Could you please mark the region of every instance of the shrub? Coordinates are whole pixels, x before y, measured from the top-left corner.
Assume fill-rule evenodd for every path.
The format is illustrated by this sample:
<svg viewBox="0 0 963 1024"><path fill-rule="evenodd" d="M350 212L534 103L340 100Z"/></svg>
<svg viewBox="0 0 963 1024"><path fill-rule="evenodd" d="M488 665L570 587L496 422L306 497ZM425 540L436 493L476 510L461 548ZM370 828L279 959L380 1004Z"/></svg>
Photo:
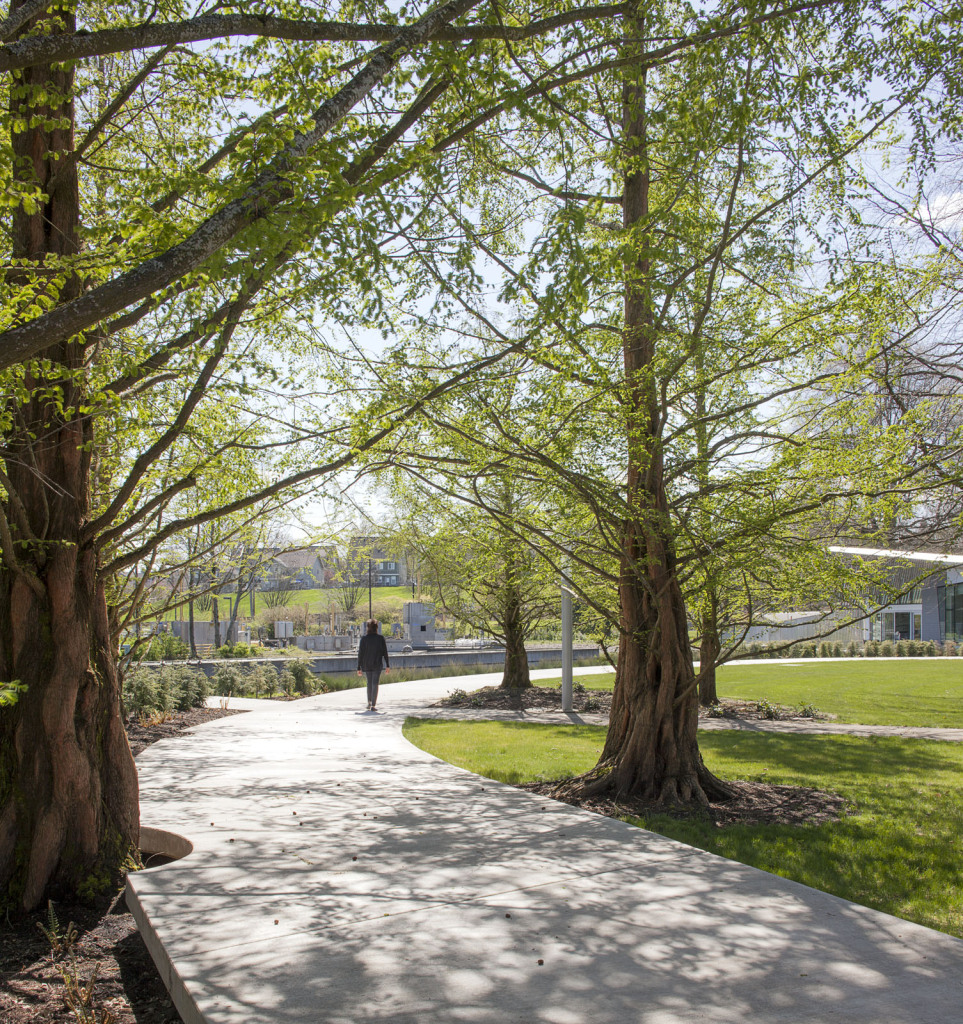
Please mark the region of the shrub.
<svg viewBox="0 0 963 1024"><path fill-rule="evenodd" d="M246 659L256 657L260 654L259 649L244 643L229 643L219 647L215 653L216 657L228 659Z"/></svg>
<svg viewBox="0 0 963 1024"><path fill-rule="evenodd" d="M835 658L840 658L844 656L842 644L839 642L835 642L832 646L832 656Z"/></svg>
<svg viewBox="0 0 963 1024"><path fill-rule="evenodd" d="M957 644L951 640L947 640L944 645L944 654L947 656L957 656Z"/></svg>
<svg viewBox="0 0 963 1024"><path fill-rule="evenodd" d="M818 657L823 658L828 658L832 656L832 651L831 646L828 642L824 641L818 645Z"/></svg>
<svg viewBox="0 0 963 1024"><path fill-rule="evenodd" d="M890 658L895 656L895 651L893 643L890 641L886 641L881 645L879 657Z"/></svg>
<svg viewBox="0 0 963 1024"><path fill-rule="evenodd" d="M847 646L846 651L846 657L854 658L862 655L862 651L857 648L855 641L851 641Z"/></svg>
<svg viewBox="0 0 963 1024"><path fill-rule="evenodd" d="M126 714L147 717L168 715L175 710L182 711L203 705L209 691L207 680L203 673L184 666L180 667L162 666L158 668L142 666L134 670L125 678L123 688L123 706Z"/></svg>
<svg viewBox="0 0 963 1024"><path fill-rule="evenodd" d="M311 670L304 661L293 661L287 671L292 675L294 680L293 685L294 692L304 695L310 695L313 691L314 676Z"/></svg>
<svg viewBox="0 0 963 1024"><path fill-rule="evenodd" d="M278 689L280 684L278 670L272 665L265 665L256 667L261 670L265 695L270 698Z"/></svg>
<svg viewBox="0 0 963 1024"><path fill-rule="evenodd" d="M204 706L207 697L210 693L210 686L207 678L203 672L194 670L185 666L170 670L175 679L176 709L183 712L192 708Z"/></svg>
<svg viewBox="0 0 963 1024"><path fill-rule="evenodd" d="M241 695L243 691L243 677L239 667L231 665L223 665L218 667L212 679L213 693L223 696Z"/></svg>
<svg viewBox="0 0 963 1024"><path fill-rule="evenodd" d="M143 668L138 668L126 676L123 687L123 704L125 712L129 715L153 715L163 711L164 698L159 683L159 673ZM171 705L166 711L174 710Z"/></svg>
<svg viewBox="0 0 963 1024"><path fill-rule="evenodd" d="M897 657L905 657L909 654L907 642L901 640L896 643L895 648L895 653Z"/></svg>
<svg viewBox="0 0 963 1024"><path fill-rule="evenodd" d="M270 664L256 664L251 667L246 680L246 684L255 697L259 697L262 692L269 696L278 690L278 671Z"/></svg>
<svg viewBox="0 0 963 1024"><path fill-rule="evenodd" d="M153 637L144 650L144 660L151 661L163 661L186 660L189 654L189 649L187 645L172 634L168 633L160 633Z"/></svg>
<svg viewBox="0 0 963 1024"><path fill-rule="evenodd" d="M932 641L930 641L925 644L925 655L929 657L933 657L937 655L937 651L936 644Z"/></svg>

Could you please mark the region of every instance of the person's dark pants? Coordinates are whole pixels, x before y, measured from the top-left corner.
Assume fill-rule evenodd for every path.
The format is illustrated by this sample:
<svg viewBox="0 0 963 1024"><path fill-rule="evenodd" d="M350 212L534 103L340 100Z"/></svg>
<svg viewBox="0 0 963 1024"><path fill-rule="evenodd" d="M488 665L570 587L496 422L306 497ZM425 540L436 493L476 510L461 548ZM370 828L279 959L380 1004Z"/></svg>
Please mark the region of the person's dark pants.
<svg viewBox="0 0 963 1024"><path fill-rule="evenodd" d="M375 705L377 701L380 676L382 671L380 668L373 670L365 670L365 674L367 678L367 700L369 705Z"/></svg>

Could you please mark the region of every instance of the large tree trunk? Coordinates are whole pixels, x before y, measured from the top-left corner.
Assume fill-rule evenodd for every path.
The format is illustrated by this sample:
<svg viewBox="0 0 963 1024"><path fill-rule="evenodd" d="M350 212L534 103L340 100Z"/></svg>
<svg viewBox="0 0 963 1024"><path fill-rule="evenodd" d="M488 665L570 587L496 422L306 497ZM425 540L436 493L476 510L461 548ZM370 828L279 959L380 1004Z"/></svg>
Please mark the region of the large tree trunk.
<svg viewBox="0 0 963 1024"><path fill-rule="evenodd" d="M646 110L646 72L636 66L627 72L623 94L623 132L624 146L623 209L624 227L633 230L631 253L626 257L623 348L626 383L627 513L623 527L620 580L620 649L608 734L599 763L588 781L590 789L661 803L703 804L726 796L726 787L705 768L697 744L698 700L692 660L685 603L679 583L670 514L665 489L662 438L665 417L656 376L657 338L651 292L653 275L651 238L648 231L650 184ZM626 18L627 45L636 46L645 34L642 11Z"/></svg>
<svg viewBox="0 0 963 1024"><path fill-rule="evenodd" d="M0 451L6 477L0 515L0 681L20 684L17 703L0 710L0 901L8 910L31 910L49 897L95 890L110 880L137 846L139 826L136 771L120 715L118 676L95 540L83 531L90 517L92 425L84 412L85 347L75 340L44 350L41 361L26 368L24 393L6 410L13 414ZM59 263L79 252L79 196L75 166L69 157L73 144L72 71L62 66L33 68L14 75L10 106L16 128L11 135L15 177L24 189L38 188L45 198L39 210L18 209L13 215L12 252L16 260L29 261L30 270L10 279L27 287L33 274L46 285L48 299L64 302L80 293L82 281L59 271ZM67 32L75 28L70 9L47 12L62 18Z"/></svg>
<svg viewBox="0 0 963 1024"><path fill-rule="evenodd" d="M511 591L507 598L505 609L505 620L503 624L505 637L505 655L503 679L500 685L504 688L525 688L531 686L528 658L525 646L525 632L523 624L523 611L520 598L516 591Z"/></svg>
<svg viewBox="0 0 963 1024"><path fill-rule="evenodd" d="M710 585L705 596L707 606L701 622L700 659L700 670L698 681L700 706L712 707L719 703L716 682L716 664L721 648L718 626L718 597Z"/></svg>

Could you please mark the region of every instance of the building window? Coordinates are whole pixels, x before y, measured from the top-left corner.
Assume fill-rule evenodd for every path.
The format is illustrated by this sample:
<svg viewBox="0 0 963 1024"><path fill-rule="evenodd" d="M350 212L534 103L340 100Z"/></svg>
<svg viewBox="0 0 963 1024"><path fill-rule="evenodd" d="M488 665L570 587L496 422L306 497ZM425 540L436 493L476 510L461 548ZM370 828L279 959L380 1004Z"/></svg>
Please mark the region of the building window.
<svg viewBox="0 0 963 1024"><path fill-rule="evenodd" d="M963 637L963 584L948 584L945 588L944 621L944 639L958 641Z"/></svg>

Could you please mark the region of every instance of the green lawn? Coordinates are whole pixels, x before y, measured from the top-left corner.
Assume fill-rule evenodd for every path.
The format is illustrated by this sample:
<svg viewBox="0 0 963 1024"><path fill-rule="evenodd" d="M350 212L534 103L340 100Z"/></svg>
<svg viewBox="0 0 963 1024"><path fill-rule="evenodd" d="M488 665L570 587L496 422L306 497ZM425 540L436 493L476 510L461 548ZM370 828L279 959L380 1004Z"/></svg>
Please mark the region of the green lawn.
<svg viewBox="0 0 963 1024"><path fill-rule="evenodd" d="M288 605L275 609L277 620L291 619L294 610L308 605L310 615L327 614L330 608L340 609L336 588L293 590ZM404 603L412 600L411 585L394 587L373 587L372 592L372 605L376 615L383 607L399 614ZM256 592L255 615L267 609L267 592ZM360 615L367 615L368 603L368 593L366 587L359 600L357 611ZM168 621L178 618L186 619L188 614L185 606L177 611L169 611L162 617ZM240 617L246 621L250 618L249 598L245 595L241 603ZM222 621L228 617L228 596L222 595L220 599ZM196 613L200 618L210 619L210 612ZM423 593L422 600L431 601L430 595Z"/></svg>
<svg viewBox="0 0 963 1024"><path fill-rule="evenodd" d="M718 690L720 697L762 700L793 706L811 703L821 712L833 715L840 721L867 724L944 727L963 727L963 658L957 659L929 659L814 661L798 664L785 664L778 661L762 661L750 665L724 666L718 672ZM615 674L580 675L576 672L574 678L590 689L612 689ZM541 681L540 685L552 684L558 681Z"/></svg>
<svg viewBox="0 0 963 1024"><path fill-rule="evenodd" d="M635 823L689 844L798 881L859 903L963 937L963 745L892 738L729 733L702 733L699 742L708 767L724 777L809 786L838 793L854 805L855 813L837 822L816 827L740 826L719 829L705 823L653 816ZM595 763L604 739L604 728L540 725L521 723L408 720L404 733L412 742L435 755L490 778L514 782L565 776L586 770Z"/></svg>

